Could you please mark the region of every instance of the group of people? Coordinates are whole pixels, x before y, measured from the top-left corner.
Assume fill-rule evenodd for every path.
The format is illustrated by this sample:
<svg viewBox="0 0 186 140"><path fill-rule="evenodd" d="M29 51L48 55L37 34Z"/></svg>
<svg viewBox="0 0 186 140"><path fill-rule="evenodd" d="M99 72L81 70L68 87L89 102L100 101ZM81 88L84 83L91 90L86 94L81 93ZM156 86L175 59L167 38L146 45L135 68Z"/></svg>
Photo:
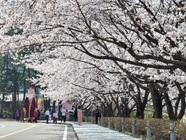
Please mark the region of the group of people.
<svg viewBox="0 0 186 140"><path fill-rule="evenodd" d="M40 110L37 110L33 112L33 116L26 120L29 122L33 122L37 123L37 121L40 117ZM16 121L24 121L22 118L22 117L21 113L18 109L15 114Z"/></svg>
<svg viewBox="0 0 186 140"><path fill-rule="evenodd" d="M70 122L71 121L78 121L78 124L81 125L82 121L82 110L80 106L79 107L74 109L74 107L70 108L72 109L68 111L65 107L62 107L60 111L61 111L61 123L63 121L64 124L66 121L66 117L68 113L69 115Z"/></svg>
<svg viewBox="0 0 186 140"><path fill-rule="evenodd" d="M74 106L69 110L68 110L63 106L60 110L59 114L53 110L52 109L48 109L45 111L45 115L46 123L49 123L49 120L53 120L53 123L56 124L59 116L61 121L61 122L65 123L66 121L67 115L69 115L69 120L71 121L75 121L75 122L77 121L80 126L82 122L82 119L83 115L82 110L80 106L77 108L74 107ZM38 111L34 111L33 115L33 119L30 121L33 122L37 123L38 118L39 119L41 112L40 114L40 110L36 110ZM99 108L97 107L95 111L94 109L94 115L96 119L96 124L98 124L99 119L101 116L101 114ZM19 121L21 116L19 111L17 110L15 114L16 121Z"/></svg>
<svg viewBox="0 0 186 140"><path fill-rule="evenodd" d="M74 109L74 105L70 110L68 110L63 106L60 110L60 117L59 115L61 122L65 123L66 121L67 115L69 115L69 120L72 121L78 121L78 124L81 125L82 121L82 111L81 107L75 108ZM52 109L47 109L45 112L46 123L48 123L50 119L50 116L53 121L53 123L57 123L58 118L58 114L57 112L53 112Z"/></svg>
<svg viewBox="0 0 186 140"><path fill-rule="evenodd" d="M56 112L52 109L48 109L46 110L44 115L45 115L46 122L48 125L49 121L49 120L53 120L53 123L56 124L57 124L58 117L58 113Z"/></svg>
<svg viewBox="0 0 186 140"><path fill-rule="evenodd" d="M56 113L53 109L47 109L45 112L45 117L47 125L49 121L49 120L53 120L53 123L56 124L57 124L58 115L57 111Z"/></svg>

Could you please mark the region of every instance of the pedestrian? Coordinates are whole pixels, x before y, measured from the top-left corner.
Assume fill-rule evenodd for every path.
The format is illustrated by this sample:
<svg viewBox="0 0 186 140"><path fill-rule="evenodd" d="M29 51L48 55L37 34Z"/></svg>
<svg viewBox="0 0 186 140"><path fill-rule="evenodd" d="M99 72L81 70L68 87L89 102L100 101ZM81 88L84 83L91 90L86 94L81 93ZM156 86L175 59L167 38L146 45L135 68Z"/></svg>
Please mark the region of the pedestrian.
<svg viewBox="0 0 186 140"><path fill-rule="evenodd" d="M38 108L37 113L38 116L37 117L38 121L40 118L41 112Z"/></svg>
<svg viewBox="0 0 186 140"><path fill-rule="evenodd" d="M38 117L38 111L34 111L33 116L34 117L33 122L37 123Z"/></svg>
<svg viewBox="0 0 186 140"><path fill-rule="evenodd" d="M78 120L78 124L81 125L82 123L82 110L80 106L79 105L77 112Z"/></svg>
<svg viewBox="0 0 186 140"><path fill-rule="evenodd" d="M70 121L73 121L74 119L74 109L73 106L69 112Z"/></svg>
<svg viewBox="0 0 186 140"><path fill-rule="evenodd" d="M17 121L19 121L20 117L20 114L18 110L17 110L15 114L16 120Z"/></svg>
<svg viewBox="0 0 186 140"><path fill-rule="evenodd" d="M47 125L48 124L50 112L48 108L45 112L45 117Z"/></svg>
<svg viewBox="0 0 186 140"><path fill-rule="evenodd" d="M60 111L61 111L61 123L63 121L64 124L66 121L66 117L67 109L66 111L65 107L62 107Z"/></svg>
<svg viewBox="0 0 186 140"><path fill-rule="evenodd" d="M57 124L58 114L59 113L54 112L53 115L52 120L53 118L53 124Z"/></svg>
<svg viewBox="0 0 186 140"><path fill-rule="evenodd" d="M53 117L53 113L56 111L52 108L50 110L51 119Z"/></svg>
<svg viewBox="0 0 186 140"><path fill-rule="evenodd" d="M77 121L77 106L74 111L74 121Z"/></svg>
<svg viewBox="0 0 186 140"><path fill-rule="evenodd" d="M96 124L98 124L98 120L100 119L101 115L101 113L98 106L97 105L95 112Z"/></svg>

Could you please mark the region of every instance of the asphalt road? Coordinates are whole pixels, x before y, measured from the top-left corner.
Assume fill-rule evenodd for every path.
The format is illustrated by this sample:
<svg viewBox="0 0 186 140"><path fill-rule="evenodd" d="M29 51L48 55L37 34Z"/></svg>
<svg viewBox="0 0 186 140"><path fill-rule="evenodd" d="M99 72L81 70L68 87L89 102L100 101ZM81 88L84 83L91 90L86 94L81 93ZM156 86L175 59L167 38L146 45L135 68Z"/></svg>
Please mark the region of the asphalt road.
<svg viewBox="0 0 186 140"><path fill-rule="evenodd" d="M51 123L47 124L43 122L41 123L32 123L24 122L26 123L20 122L8 121L6 122L0 121L0 140L78 140L73 128L70 124L53 124Z"/></svg>

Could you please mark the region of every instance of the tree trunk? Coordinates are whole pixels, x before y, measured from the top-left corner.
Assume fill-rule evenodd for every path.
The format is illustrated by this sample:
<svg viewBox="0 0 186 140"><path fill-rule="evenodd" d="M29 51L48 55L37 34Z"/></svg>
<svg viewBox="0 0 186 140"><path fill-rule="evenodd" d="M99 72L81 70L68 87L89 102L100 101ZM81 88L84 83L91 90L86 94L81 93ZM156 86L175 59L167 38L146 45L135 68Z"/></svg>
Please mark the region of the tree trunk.
<svg viewBox="0 0 186 140"><path fill-rule="evenodd" d="M163 109L162 103L162 99L161 101L162 95L156 88L152 83L149 87L151 94L152 101L154 110L154 116L152 117L157 118L162 118L162 107Z"/></svg>
<svg viewBox="0 0 186 140"><path fill-rule="evenodd" d="M181 87L179 83L176 83L176 85L179 91L179 95L181 102L181 108L177 117L177 119L181 119L185 113L186 104L185 99L185 92Z"/></svg>
<svg viewBox="0 0 186 140"><path fill-rule="evenodd" d="M139 87L137 87L138 89L138 94L135 100L136 101L136 105L137 109L136 116L137 118L144 119L144 112L148 99L149 91L147 90L146 89L145 94L143 98L143 103L141 97L141 92Z"/></svg>
<svg viewBox="0 0 186 140"><path fill-rule="evenodd" d="M164 99L166 104L167 110L168 115L170 120L176 120L176 117L174 113L172 104L167 93L164 93Z"/></svg>

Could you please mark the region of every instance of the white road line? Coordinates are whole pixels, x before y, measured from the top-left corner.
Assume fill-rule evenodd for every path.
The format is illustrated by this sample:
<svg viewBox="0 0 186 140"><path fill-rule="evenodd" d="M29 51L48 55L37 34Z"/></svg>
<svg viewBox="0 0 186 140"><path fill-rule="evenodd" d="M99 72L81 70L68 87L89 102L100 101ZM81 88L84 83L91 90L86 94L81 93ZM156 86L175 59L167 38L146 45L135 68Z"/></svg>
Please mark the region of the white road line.
<svg viewBox="0 0 186 140"><path fill-rule="evenodd" d="M6 127L2 124L0 124L0 128Z"/></svg>
<svg viewBox="0 0 186 140"><path fill-rule="evenodd" d="M64 125L65 126L63 138L62 140L67 140L67 127L68 126Z"/></svg>

